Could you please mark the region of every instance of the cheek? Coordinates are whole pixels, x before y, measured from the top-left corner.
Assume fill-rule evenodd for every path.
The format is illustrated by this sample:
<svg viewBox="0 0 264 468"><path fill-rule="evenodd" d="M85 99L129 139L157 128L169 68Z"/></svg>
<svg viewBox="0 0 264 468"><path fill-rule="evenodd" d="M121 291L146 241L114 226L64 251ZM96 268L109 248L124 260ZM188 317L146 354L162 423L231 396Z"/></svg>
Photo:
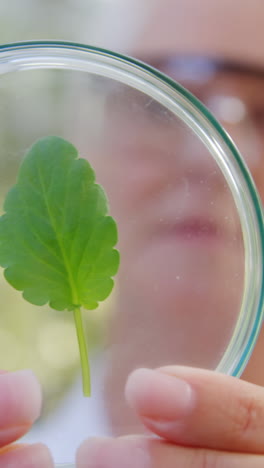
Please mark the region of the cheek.
<svg viewBox="0 0 264 468"><path fill-rule="evenodd" d="M148 353L149 348L154 349L165 362L169 362L173 359L185 364L209 367L214 367L216 358L221 355L230 338L238 316L243 289L243 278L234 278L234 274L239 268L239 258L234 261L235 265L226 264L225 250L220 252L223 263L214 251L207 255L190 248L176 248L170 245L160 247L154 246L132 262L120 278L120 291L126 304L133 308L131 323L125 325L135 332L135 342L142 347L143 356ZM125 313L123 320L129 320ZM213 352L208 354L208 348Z"/></svg>
<svg viewBox="0 0 264 468"><path fill-rule="evenodd" d="M104 187L108 197L112 213L121 224L128 221L133 223L133 217L135 216L165 188L168 183L168 167L162 161L146 160L134 157L126 153L123 158L119 155L110 154L108 163L96 167L97 179L100 184Z"/></svg>
<svg viewBox="0 0 264 468"><path fill-rule="evenodd" d="M251 171L254 181L256 185L262 201L263 204L264 202L264 153L263 155L263 160L261 165L260 163L258 170Z"/></svg>
<svg viewBox="0 0 264 468"><path fill-rule="evenodd" d="M251 174L259 192L262 201L264 201L264 139L260 135L260 130L258 133L255 128L248 128L243 132L240 128L240 131L235 131L233 129L226 127L227 132L229 133L236 145Z"/></svg>

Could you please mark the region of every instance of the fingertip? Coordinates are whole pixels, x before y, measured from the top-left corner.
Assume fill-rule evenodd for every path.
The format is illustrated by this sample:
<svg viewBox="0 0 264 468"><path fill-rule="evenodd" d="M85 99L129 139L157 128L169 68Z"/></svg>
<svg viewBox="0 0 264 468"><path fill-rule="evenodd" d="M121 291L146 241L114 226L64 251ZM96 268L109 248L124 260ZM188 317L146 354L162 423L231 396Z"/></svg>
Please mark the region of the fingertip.
<svg viewBox="0 0 264 468"><path fill-rule="evenodd" d="M105 448L107 448L109 442L111 443L112 438L103 437L99 438L95 437L91 437L91 438L84 440L78 448L76 454L76 464L77 468L91 468L95 466L94 464L100 459L101 461L103 456L104 458Z"/></svg>
<svg viewBox="0 0 264 468"><path fill-rule="evenodd" d="M16 372L4 373L0 375L0 408L1 414L0 429L33 423L40 415L42 403L42 394L40 385L34 373L30 370L21 370Z"/></svg>
<svg viewBox="0 0 264 468"><path fill-rule="evenodd" d="M104 468L108 467L121 468L150 468L152 465L148 448L149 446L148 439L132 436L131 437L109 438L94 438L88 439L82 443L77 452L76 462L77 464L77 468L93 468L97 467Z"/></svg>
<svg viewBox="0 0 264 468"><path fill-rule="evenodd" d="M134 371L129 377L125 389L125 396L131 407L137 411L141 416L149 418L165 419L169 419L176 416L181 417L185 416L192 408L194 404L194 392L187 382L174 376L158 371L160 370L143 369L143 368Z"/></svg>
<svg viewBox="0 0 264 468"><path fill-rule="evenodd" d="M0 468L37 468L54 468L54 463L51 455L47 447L43 444L37 443L39 444L28 445L20 444L8 447L7 449L3 449L0 454Z"/></svg>
<svg viewBox="0 0 264 468"><path fill-rule="evenodd" d="M125 388L125 397L128 403L133 409L137 409L139 400L144 400L145 394L148 393L149 387L148 382L150 377L151 378L154 371L146 368L140 368L133 371L129 376L126 383Z"/></svg>

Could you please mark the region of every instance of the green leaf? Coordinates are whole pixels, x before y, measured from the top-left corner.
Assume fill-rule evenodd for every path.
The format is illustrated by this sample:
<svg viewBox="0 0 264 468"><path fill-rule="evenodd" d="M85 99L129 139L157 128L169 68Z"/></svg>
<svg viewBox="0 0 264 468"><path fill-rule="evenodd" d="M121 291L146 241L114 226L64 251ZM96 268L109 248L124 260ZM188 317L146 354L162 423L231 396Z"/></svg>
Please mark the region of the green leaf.
<svg viewBox="0 0 264 468"><path fill-rule="evenodd" d="M48 137L40 140L33 145L22 162L16 184L8 193L4 205L4 214L0 219L0 265L5 268L5 278L15 288L22 291L25 299L33 304L42 305L47 303L56 310L77 310L81 307L93 309L110 294L113 287L113 277L117 272L119 264L119 252L113 248L117 241L117 228L114 219L107 215L108 203L104 191L95 181L94 171L85 159L78 158L77 150L72 144L58 137Z"/></svg>

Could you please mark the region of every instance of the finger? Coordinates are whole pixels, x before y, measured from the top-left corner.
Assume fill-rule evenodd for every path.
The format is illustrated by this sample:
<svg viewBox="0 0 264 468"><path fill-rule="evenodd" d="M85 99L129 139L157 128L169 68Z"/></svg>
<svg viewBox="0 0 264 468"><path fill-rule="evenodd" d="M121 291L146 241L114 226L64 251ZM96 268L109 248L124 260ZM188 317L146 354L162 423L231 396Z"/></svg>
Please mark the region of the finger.
<svg viewBox="0 0 264 468"><path fill-rule="evenodd" d="M77 468L144 468L213 468L263 468L264 464L264 455L237 454L228 452L215 451L207 449L181 447L156 439L149 439L141 437L125 437L117 439L91 439L84 442L79 449L77 453Z"/></svg>
<svg viewBox="0 0 264 468"><path fill-rule="evenodd" d="M51 456L46 446L42 444L36 444L32 445L18 445L10 446L0 450L0 468L53 468L54 466Z"/></svg>
<svg viewBox="0 0 264 468"><path fill-rule="evenodd" d="M12 373L6 373L0 374L0 448L16 440L28 431L33 422L38 418L41 408L41 393L40 386L36 378L31 371L20 371Z"/></svg>
<svg viewBox="0 0 264 468"><path fill-rule="evenodd" d="M172 366L153 371L145 369L140 369L133 372L128 380L126 394L128 400L148 429L162 437L177 444L240 452L264 453L264 389L232 377L226 376L215 372L176 366Z"/></svg>

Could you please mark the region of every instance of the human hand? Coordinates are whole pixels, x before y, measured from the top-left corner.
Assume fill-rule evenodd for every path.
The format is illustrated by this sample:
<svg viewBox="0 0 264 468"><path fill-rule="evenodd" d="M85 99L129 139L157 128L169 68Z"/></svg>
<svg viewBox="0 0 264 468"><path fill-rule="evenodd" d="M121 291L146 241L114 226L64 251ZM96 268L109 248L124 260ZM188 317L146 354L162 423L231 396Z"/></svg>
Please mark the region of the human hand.
<svg viewBox="0 0 264 468"><path fill-rule="evenodd" d="M255 385L211 371L175 366L170 366L153 371L145 369L135 370L129 378L126 389L127 399L147 428L159 437L149 436L132 436L113 439L91 439L84 442L77 453L77 468L165 468L262 468L264 464L264 389Z"/></svg>
<svg viewBox="0 0 264 468"><path fill-rule="evenodd" d="M23 435L29 430L33 423L39 416L41 408L41 394L40 387L35 377L31 371L19 371L11 373L0 372L0 468L51 468L54 466L48 450L44 445L40 444L27 445L25 444L12 444Z"/></svg>

